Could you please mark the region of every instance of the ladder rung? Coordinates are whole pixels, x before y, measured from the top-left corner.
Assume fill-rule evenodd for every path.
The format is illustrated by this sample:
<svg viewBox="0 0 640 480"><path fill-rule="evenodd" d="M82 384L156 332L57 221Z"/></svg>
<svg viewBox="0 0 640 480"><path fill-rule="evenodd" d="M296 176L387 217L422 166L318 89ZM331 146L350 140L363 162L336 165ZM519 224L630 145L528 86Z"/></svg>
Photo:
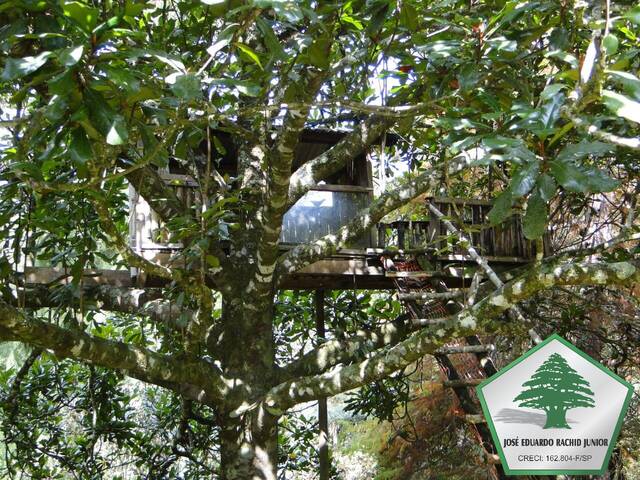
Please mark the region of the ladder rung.
<svg viewBox="0 0 640 480"><path fill-rule="evenodd" d="M485 345L472 345L450 346L441 347L436 353L446 355L450 354L469 353L483 353L493 351L495 350L495 345L491 344L487 344Z"/></svg>
<svg viewBox="0 0 640 480"><path fill-rule="evenodd" d="M480 414L466 414L464 418L465 418L465 421L469 423L476 424L486 423L486 420L484 416Z"/></svg>
<svg viewBox="0 0 640 480"><path fill-rule="evenodd" d="M471 378L467 379L447 380L443 382L444 387L454 388L469 387L476 386L483 382L483 381L487 379L481 378Z"/></svg>
<svg viewBox="0 0 640 480"><path fill-rule="evenodd" d="M418 278L437 277L442 275L441 272L431 271L386 271L385 274L386 277L397 278Z"/></svg>
<svg viewBox="0 0 640 480"><path fill-rule="evenodd" d="M447 323L451 319L447 318L420 318L416 319L412 319L413 326L429 326L442 325Z"/></svg>
<svg viewBox="0 0 640 480"><path fill-rule="evenodd" d="M401 293L397 295L400 300L445 300L458 298L463 296L463 290L456 290L458 291L440 292L439 293L433 292L421 292Z"/></svg>

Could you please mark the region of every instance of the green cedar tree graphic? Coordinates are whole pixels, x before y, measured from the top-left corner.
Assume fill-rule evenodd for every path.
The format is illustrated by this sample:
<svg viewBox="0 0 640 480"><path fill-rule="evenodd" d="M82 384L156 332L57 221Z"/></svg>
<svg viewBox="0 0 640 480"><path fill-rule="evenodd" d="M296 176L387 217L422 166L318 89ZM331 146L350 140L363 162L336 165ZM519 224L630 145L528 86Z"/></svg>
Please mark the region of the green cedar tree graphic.
<svg viewBox="0 0 640 480"><path fill-rule="evenodd" d="M523 390L514 400L514 402L520 401L519 406L543 410L547 413L546 422L543 428L571 428L566 421L566 414L567 410L579 407L593 408L595 405L594 400L589 397L594 395L589 383L572 368L562 356L554 352L536 371L530 379L522 385L528 389Z"/></svg>

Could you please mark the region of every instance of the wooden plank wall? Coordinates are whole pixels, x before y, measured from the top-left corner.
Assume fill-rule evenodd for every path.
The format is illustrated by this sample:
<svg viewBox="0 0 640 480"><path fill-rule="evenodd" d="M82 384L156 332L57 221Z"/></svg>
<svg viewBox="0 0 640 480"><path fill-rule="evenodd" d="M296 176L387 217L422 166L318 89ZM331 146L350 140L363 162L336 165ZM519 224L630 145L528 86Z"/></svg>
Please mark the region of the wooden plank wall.
<svg viewBox="0 0 640 480"><path fill-rule="evenodd" d="M515 215L499 225L490 226L487 216L492 207L489 201L442 198L431 199L437 208L462 230L471 241L473 245L483 256L495 258L515 258L526 260L535 258L535 243L524 237L520 216ZM456 239L449 235L444 224L433 217L427 220L413 221L399 221L378 225L377 234L377 247L383 249L397 249L407 251L423 249L432 250L436 255L453 256L466 254L463 248L456 244Z"/></svg>

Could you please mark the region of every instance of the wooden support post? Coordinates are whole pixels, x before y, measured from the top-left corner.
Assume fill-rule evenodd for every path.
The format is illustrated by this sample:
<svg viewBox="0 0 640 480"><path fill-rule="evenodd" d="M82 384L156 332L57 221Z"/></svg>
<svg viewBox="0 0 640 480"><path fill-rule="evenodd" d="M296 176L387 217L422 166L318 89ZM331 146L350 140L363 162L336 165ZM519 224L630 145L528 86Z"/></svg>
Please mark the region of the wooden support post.
<svg viewBox="0 0 640 480"><path fill-rule="evenodd" d="M319 449L319 480L329 480L331 471L330 464L328 437L328 420L327 401L325 397L318 400L318 413L319 433L318 437ZM314 291L315 309L316 330L319 340L324 340L325 336L325 313L324 309L325 297L325 293L323 289L318 289Z"/></svg>
<svg viewBox="0 0 640 480"><path fill-rule="evenodd" d="M397 229L398 247L400 250L405 249L405 226L404 222L396 222Z"/></svg>

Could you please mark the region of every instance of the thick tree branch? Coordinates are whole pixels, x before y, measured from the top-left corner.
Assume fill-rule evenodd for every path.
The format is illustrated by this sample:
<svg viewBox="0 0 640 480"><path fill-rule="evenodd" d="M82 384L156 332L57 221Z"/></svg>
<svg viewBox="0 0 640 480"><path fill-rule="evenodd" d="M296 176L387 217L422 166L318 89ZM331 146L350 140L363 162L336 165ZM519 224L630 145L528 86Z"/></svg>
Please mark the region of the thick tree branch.
<svg viewBox="0 0 640 480"><path fill-rule="evenodd" d="M397 120L374 115L362 123L357 125L352 132L347 135L334 146L319 156L307 162L296 170L291 176L288 197L288 206L292 205L308 191L320 181L338 171L350 160L364 153L368 147L380 138Z"/></svg>
<svg viewBox="0 0 640 480"><path fill-rule="evenodd" d="M283 381L298 377L319 374L341 363L346 363L360 360L365 358L367 354L376 349L397 343L405 338L409 333L415 329L411 323L406 322L406 316L403 315L393 322L386 323L375 330L360 330L346 339L334 339L326 341L287 365L280 370L280 377Z"/></svg>
<svg viewBox="0 0 640 480"><path fill-rule="evenodd" d="M266 293L268 289L264 288L273 284L275 265L279 254L278 243L282 227L282 219L288 207L288 193L292 167L295 154L295 149L310 112L312 105L304 102L309 102L317 95L328 72L324 69L308 66L302 73L299 81L291 84L286 88L293 92L296 99L306 104L299 108L288 108L283 121L283 128L276 138L275 144L270 154L270 169L267 188L266 203L262 220L262 236L258 250L258 262L255 283L263 287L257 289ZM323 26L321 31L316 33L316 40L323 36L328 36ZM325 44L326 55L330 54L332 42L328 40Z"/></svg>
<svg viewBox="0 0 640 480"><path fill-rule="evenodd" d="M389 190L376 199L370 206L362 210L346 225L341 228L334 234L327 235L313 242L299 245L281 256L277 268L278 274L285 274L292 273L322 258L335 253L376 225L382 218L420 195L436 188L441 180L441 172L434 169L417 174L410 172L391 184ZM449 162L449 174L454 175L470 165L470 160L459 157Z"/></svg>
<svg viewBox="0 0 640 480"><path fill-rule="evenodd" d="M4 340L19 341L42 349L51 350L58 358L69 358L97 366L123 371L130 376L143 381L166 387L184 394L197 401L214 405L221 403L228 390L220 370L214 365L208 362L191 358L170 357L139 347L116 341L96 337L79 330L72 330L26 316L18 310L0 300L0 339Z"/></svg>
<svg viewBox="0 0 640 480"><path fill-rule="evenodd" d="M194 312L180 308L174 303L164 298L164 293L162 289L137 289L102 285L96 287L90 286L83 289L82 296L85 307L94 306L101 311L117 312L149 317L153 322L163 323L175 329L185 329L186 323L182 321L193 318ZM54 292L43 285L19 290L18 297L24 299L24 307L32 309L79 306L79 300L74 297L74 303L69 304L65 298L64 303L59 299L55 298ZM17 307L19 302L7 298L7 302Z"/></svg>
<svg viewBox="0 0 640 480"><path fill-rule="evenodd" d="M381 350L362 362L347 366L339 366L321 375L305 377L280 384L269 391L262 402L273 412L282 412L296 404L327 396L332 396L384 377L409 365L425 355L430 354L452 339L480 332L494 332L512 330L526 331L527 326L495 319L517 302L530 298L536 293L555 286L568 285L617 285L624 286L640 281L640 260L610 263L599 262L576 264L570 263L555 267L542 264L496 290L485 299L451 317L446 323L433 328L419 330L398 344Z"/></svg>

